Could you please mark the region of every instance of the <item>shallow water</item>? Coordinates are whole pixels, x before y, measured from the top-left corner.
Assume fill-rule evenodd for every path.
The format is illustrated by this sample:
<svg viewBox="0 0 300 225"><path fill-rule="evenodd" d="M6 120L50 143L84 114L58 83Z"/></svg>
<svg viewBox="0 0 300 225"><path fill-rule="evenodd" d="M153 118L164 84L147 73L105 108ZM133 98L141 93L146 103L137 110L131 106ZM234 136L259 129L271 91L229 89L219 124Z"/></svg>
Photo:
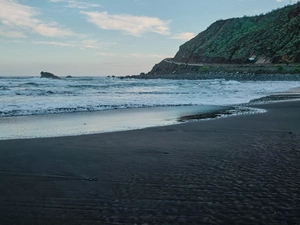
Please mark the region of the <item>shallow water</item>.
<svg viewBox="0 0 300 225"><path fill-rule="evenodd" d="M104 77L77 77L70 79L53 80L36 77L0 77L0 139L48 137L97 133L136 129L148 127L168 125L176 123L180 117L222 110L226 107L248 102L253 99L260 98L278 92L286 91L292 88L300 86L300 82L294 81L247 81L243 82L220 79L214 80L165 80L161 79L150 80L123 79Z"/></svg>
<svg viewBox="0 0 300 225"><path fill-rule="evenodd" d="M253 99L260 98L275 92L285 91L294 87L300 86L300 82L294 81L250 81L240 82L221 79L211 80L162 80L164 79L150 80L124 79L101 77L77 77L70 79L53 80L36 77L17 77L13 78L5 77L0 77L0 117L26 115L37 115L59 113L97 111L112 109L139 108L144 108L164 106L218 105L228 105L246 103Z"/></svg>
<svg viewBox="0 0 300 225"><path fill-rule="evenodd" d="M6 117L0 118L0 139L7 139L30 138L45 137L68 136L118 131L144 128L148 127L168 125L178 123L178 118L185 116L197 114L221 111L226 109L228 107L216 106L180 106L176 107L155 107L151 108L123 109L90 112L68 113L24 116Z"/></svg>

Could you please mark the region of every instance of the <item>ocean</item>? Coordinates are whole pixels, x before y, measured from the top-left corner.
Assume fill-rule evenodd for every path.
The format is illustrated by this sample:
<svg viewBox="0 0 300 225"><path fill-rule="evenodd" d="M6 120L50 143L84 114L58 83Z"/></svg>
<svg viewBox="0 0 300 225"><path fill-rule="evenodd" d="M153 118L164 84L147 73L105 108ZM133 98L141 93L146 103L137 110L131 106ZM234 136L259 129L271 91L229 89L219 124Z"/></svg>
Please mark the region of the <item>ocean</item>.
<svg viewBox="0 0 300 225"><path fill-rule="evenodd" d="M229 106L247 103L251 100L263 97L274 93L283 92L300 85L300 81L237 81L221 79L209 80L173 80L155 79L151 80L133 79L122 79L115 77L77 77L55 80L37 77L0 77L0 139L6 139L40 137L74 135L134 129L178 123L178 117L190 114L204 113L220 110Z"/></svg>

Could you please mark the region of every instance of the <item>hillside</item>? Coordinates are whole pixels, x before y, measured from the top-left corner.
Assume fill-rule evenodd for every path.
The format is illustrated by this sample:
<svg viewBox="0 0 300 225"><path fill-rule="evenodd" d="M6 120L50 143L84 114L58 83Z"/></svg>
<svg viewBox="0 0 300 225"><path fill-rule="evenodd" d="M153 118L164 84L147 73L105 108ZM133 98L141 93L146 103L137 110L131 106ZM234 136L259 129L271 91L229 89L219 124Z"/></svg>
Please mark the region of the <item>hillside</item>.
<svg viewBox="0 0 300 225"><path fill-rule="evenodd" d="M253 68L256 65L284 64L285 65L300 63L300 3L296 3L273 11L266 14L250 17L234 18L217 21L211 25L204 31L200 33L194 38L180 46L179 50L174 58L164 60L153 67L149 74L162 74L192 72L204 72L208 70L209 66L217 64L220 65L237 65L239 66L253 64Z"/></svg>

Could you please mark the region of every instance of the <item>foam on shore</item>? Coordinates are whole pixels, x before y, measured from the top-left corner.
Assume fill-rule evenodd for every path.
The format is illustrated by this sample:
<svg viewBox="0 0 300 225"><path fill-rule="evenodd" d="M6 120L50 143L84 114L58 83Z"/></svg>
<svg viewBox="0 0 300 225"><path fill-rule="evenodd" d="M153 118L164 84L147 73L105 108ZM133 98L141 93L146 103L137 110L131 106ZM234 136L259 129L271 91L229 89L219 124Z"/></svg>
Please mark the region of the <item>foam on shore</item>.
<svg viewBox="0 0 300 225"><path fill-rule="evenodd" d="M295 87L297 88L292 88L284 92L280 92L271 94L267 96L260 98L251 100L250 103L252 105L263 104L271 102L278 102L291 101L300 100L300 87Z"/></svg>
<svg viewBox="0 0 300 225"><path fill-rule="evenodd" d="M0 123L1 128L0 133L0 140L48 137L71 136L100 133L140 129L150 127L163 126L175 124L183 122L224 118L232 116L245 115L261 113L265 113L266 109L254 108L257 105L273 102L291 101L300 99L300 88L293 88L285 92L277 93L261 98L252 100L247 104L232 106L214 106L210 105L161 107L139 108L123 109L88 112L68 113L39 115L21 116L7 117L1 118Z"/></svg>
<svg viewBox="0 0 300 225"><path fill-rule="evenodd" d="M164 126L179 123L178 118L190 115L201 114L206 114L220 112L228 109L228 106L212 106L202 105L200 106L188 106L166 107L160 107L140 108L108 110L104 111L70 113L54 114L7 117L1 118L0 123L1 128L0 133L0 139L15 139L47 137L70 136L86 134L103 133L118 131L131 130L159 126Z"/></svg>

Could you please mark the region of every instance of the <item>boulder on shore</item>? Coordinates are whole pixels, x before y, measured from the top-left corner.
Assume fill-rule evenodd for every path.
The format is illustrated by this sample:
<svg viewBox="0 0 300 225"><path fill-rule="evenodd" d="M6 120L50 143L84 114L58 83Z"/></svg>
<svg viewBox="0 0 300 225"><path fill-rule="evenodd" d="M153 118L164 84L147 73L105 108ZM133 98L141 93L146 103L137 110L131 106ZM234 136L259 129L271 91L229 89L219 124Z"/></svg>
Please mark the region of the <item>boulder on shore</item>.
<svg viewBox="0 0 300 225"><path fill-rule="evenodd" d="M41 78L45 78L56 79L62 79L57 76L53 74L48 72L43 72L43 71L39 74L41 74Z"/></svg>

